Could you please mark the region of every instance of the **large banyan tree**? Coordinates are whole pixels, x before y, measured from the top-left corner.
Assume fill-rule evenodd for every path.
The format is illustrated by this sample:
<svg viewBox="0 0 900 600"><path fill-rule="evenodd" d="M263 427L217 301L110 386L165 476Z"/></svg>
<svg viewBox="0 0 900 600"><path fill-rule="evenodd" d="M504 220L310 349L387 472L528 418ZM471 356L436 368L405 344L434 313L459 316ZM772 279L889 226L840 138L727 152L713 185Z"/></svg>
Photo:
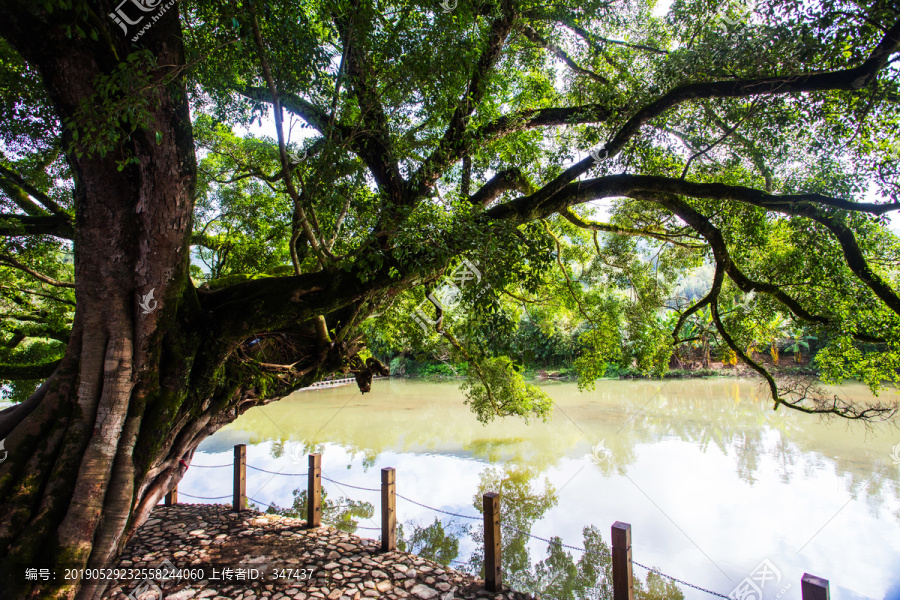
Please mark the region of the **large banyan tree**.
<svg viewBox="0 0 900 600"><path fill-rule="evenodd" d="M896 410L891 401L855 402L779 374L750 350L760 328L778 317L825 340L816 362L826 382L860 379L875 389L897 379L900 366L900 245L885 220L898 208L900 10L889 0L760 0L755 6L683 0L655 13L653 0L455 0L446 2L406 0L4 0L0 6L0 379L16 403L0 412L0 580L6 597L100 598L104 585L28 586L19 574L23 564L109 565L166 492L176 486L200 441L244 412L332 374L353 373L364 392L386 368L366 350L374 338L445 347L468 366L465 393L477 416L546 416L551 402L496 348L524 310L535 319L576 318L586 323L578 368L586 385L625 347L644 371L664 370L673 350L693 339L685 327L702 311L722 347L760 373L774 406L862 420L889 419ZM702 265L713 266L712 286L698 298L666 307L678 275Z"/></svg>

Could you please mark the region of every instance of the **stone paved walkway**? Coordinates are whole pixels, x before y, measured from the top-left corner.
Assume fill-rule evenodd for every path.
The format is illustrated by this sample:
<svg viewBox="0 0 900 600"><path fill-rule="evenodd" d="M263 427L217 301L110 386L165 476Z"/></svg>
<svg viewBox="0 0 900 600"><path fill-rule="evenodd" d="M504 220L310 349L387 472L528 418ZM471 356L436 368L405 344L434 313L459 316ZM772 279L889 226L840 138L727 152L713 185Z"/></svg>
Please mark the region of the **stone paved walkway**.
<svg viewBox="0 0 900 600"><path fill-rule="evenodd" d="M531 595L505 590L501 593L486 592L483 580L405 552L380 553L380 541L361 538L324 525L314 530L304 529L305 521L251 511L234 514L228 505L185 505L155 508L151 516L125 548L118 567L124 569L165 567L179 569L204 568L203 579L123 581L109 586L103 600L190 600L364 600L370 598L436 600L466 599L531 600Z"/></svg>

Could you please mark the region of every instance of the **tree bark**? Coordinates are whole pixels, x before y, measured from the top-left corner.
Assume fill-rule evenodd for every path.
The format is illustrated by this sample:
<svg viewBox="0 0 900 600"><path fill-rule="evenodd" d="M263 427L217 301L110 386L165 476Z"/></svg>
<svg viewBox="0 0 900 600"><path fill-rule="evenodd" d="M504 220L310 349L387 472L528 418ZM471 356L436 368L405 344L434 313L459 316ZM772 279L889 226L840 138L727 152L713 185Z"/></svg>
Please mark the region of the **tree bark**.
<svg viewBox="0 0 900 600"><path fill-rule="evenodd" d="M25 402L0 412L0 436L9 455L0 467L0 598L55 598L99 600L107 586L102 581L63 586L24 582L24 568L34 566L74 567L112 566L124 545L161 499L180 480L199 442L251 407L270 401L337 370L352 370L364 380L384 368L379 364L361 365L349 331L372 311L371 291L398 283L384 270L363 287L355 274L324 273L249 281L212 292L196 290L188 275L196 166L186 90L181 79L143 89L150 117L107 154L68 152L67 158L75 179L74 263L76 312L65 355L46 382ZM0 32L41 75L64 128L63 142L74 140L69 122L82 102L95 102L97 76L112 73L133 48L113 24L98 41L65 33L73 13L59 8L50 13L33 3L8 1L0 7ZM176 4L142 36L141 41L156 57L156 78L185 64ZM334 341L316 333L330 328L338 333ZM132 156L135 160L120 169L121 161Z"/></svg>
<svg viewBox="0 0 900 600"><path fill-rule="evenodd" d="M25 565L34 564L108 565L114 560L125 541L178 476L177 460L192 452L188 444L175 442L181 436L197 437L197 425L185 419L190 397L184 392L189 367L201 347L197 336L174 339L171 333L198 307L187 274L195 166L186 99L182 86L180 94L163 89L149 90L150 123L134 132L121 148L103 158L93 155L67 155L75 178L74 264L77 305L72 332L63 361L31 400L0 414L0 436L5 437L9 457L0 468L0 561L6 597L94 598L103 593L102 585L90 584L53 588L20 584ZM109 52L101 52L89 39L64 39L58 26L38 9L10 9L2 33L40 71L61 119L71 118L82 100L91 100L95 78L116 64ZM183 52L175 37L165 35L177 18L175 13L156 25L156 55L159 64L182 64ZM120 170L116 165L129 151L138 162ZM138 302L152 290L156 303L145 303L145 311ZM63 135L71 141L71 129Z"/></svg>
<svg viewBox="0 0 900 600"><path fill-rule="evenodd" d="M106 586L94 582L62 587L23 583L26 565L107 566L114 562L122 547L160 499L180 478L200 440L237 416L246 396L237 385L225 385L227 356L234 348L215 344L188 269L196 165L185 89L182 83L152 88L146 92L151 119L106 155L68 153L75 181L74 273L77 304L73 327L65 355L53 374L28 401L0 413L0 433L9 456L0 466L0 593L3 598L100 598ZM66 37L62 23L73 16L60 8L51 14L38 5L10 2L0 9L0 33L40 72L62 122L72 117L81 101L91 102L97 75L110 73L130 50L123 39ZM176 6L143 36L159 65L183 65ZM137 160L120 170L117 163L131 155ZM72 141L72 130L65 126L64 141ZM117 35L114 24L105 34Z"/></svg>

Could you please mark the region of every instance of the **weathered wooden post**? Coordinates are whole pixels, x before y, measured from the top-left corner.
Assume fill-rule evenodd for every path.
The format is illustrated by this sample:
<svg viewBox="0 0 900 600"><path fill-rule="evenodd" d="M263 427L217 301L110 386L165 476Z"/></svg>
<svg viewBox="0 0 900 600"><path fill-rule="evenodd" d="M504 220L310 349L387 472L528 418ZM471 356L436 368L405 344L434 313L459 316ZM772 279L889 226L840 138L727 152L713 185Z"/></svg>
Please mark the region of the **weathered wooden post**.
<svg viewBox="0 0 900 600"><path fill-rule="evenodd" d="M315 528L321 525L322 508L321 503L321 454L309 454L308 481L308 509L307 528Z"/></svg>
<svg viewBox="0 0 900 600"><path fill-rule="evenodd" d="M485 586L488 591L495 592L501 591L502 584L501 561L501 547L500 514L499 493L489 492L483 495L483 509L485 556Z"/></svg>
<svg viewBox="0 0 900 600"><path fill-rule="evenodd" d="M172 506L177 504L177 486L164 496L164 506Z"/></svg>
<svg viewBox="0 0 900 600"><path fill-rule="evenodd" d="M396 512L395 479L396 473L394 468L390 467L382 469L381 474L382 532L382 539L381 548L384 552L396 550Z"/></svg>
<svg viewBox="0 0 900 600"><path fill-rule="evenodd" d="M233 511L240 511L246 509L246 444L234 445L234 474L233 497Z"/></svg>
<svg viewBox="0 0 900 600"><path fill-rule="evenodd" d="M612 526L612 554L613 600L634 600L633 580L631 525L626 523L617 521Z"/></svg>
<svg viewBox="0 0 900 600"><path fill-rule="evenodd" d="M820 577L804 573L801 579L801 586L802 600L830 600L829 585L829 581Z"/></svg>

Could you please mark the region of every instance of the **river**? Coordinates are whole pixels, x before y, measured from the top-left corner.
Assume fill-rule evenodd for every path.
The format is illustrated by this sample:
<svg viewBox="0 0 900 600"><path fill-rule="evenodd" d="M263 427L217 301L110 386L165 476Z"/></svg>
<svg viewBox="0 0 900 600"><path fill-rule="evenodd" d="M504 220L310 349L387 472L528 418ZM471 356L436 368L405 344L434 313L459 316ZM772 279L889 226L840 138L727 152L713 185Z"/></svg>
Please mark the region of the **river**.
<svg viewBox="0 0 900 600"><path fill-rule="evenodd" d="M189 497L231 495L231 469L201 467L232 463L234 444L247 443L247 464L272 473L247 468L247 495L264 506L291 507L295 490L306 489L306 473L308 452L321 451L323 475L339 483L324 481L331 517L343 520L345 528L379 527L380 494L352 487L379 488L381 467L396 467L397 493L428 506L477 519L483 491L501 492L504 528L505 582L552 597L565 580L581 587L596 555L568 549L548 560L548 544L527 534L601 552L615 520L632 524L633 560L692 584L727 596L748 578L760 585L763 600L800 598L800 579L804 571L829 579L832 599L900 600L900 437L895 426L865 426L840 420L828 422L783 408L774 412L757 380L725 379L651 381L598 381L595 391L580 392L574 383L548 383L541 386L555 401L553 416L546 422L506 418L483 426L465 405L456 384L398 380L377 381L365 397L353 386L297 393L268 406L252 409L202 443L179 487L179 502L210 502ZM462 569L480 568L480 520L444 515L398 498L398 518L411 548ZM871 398L866 387L847 383L835 391L850 398ZM677 585L687 600L715 597L681 584ZM380 531L358 528L358 535L377 538ZM635 579L646 580L647 570L635 565Z"/></svg>

